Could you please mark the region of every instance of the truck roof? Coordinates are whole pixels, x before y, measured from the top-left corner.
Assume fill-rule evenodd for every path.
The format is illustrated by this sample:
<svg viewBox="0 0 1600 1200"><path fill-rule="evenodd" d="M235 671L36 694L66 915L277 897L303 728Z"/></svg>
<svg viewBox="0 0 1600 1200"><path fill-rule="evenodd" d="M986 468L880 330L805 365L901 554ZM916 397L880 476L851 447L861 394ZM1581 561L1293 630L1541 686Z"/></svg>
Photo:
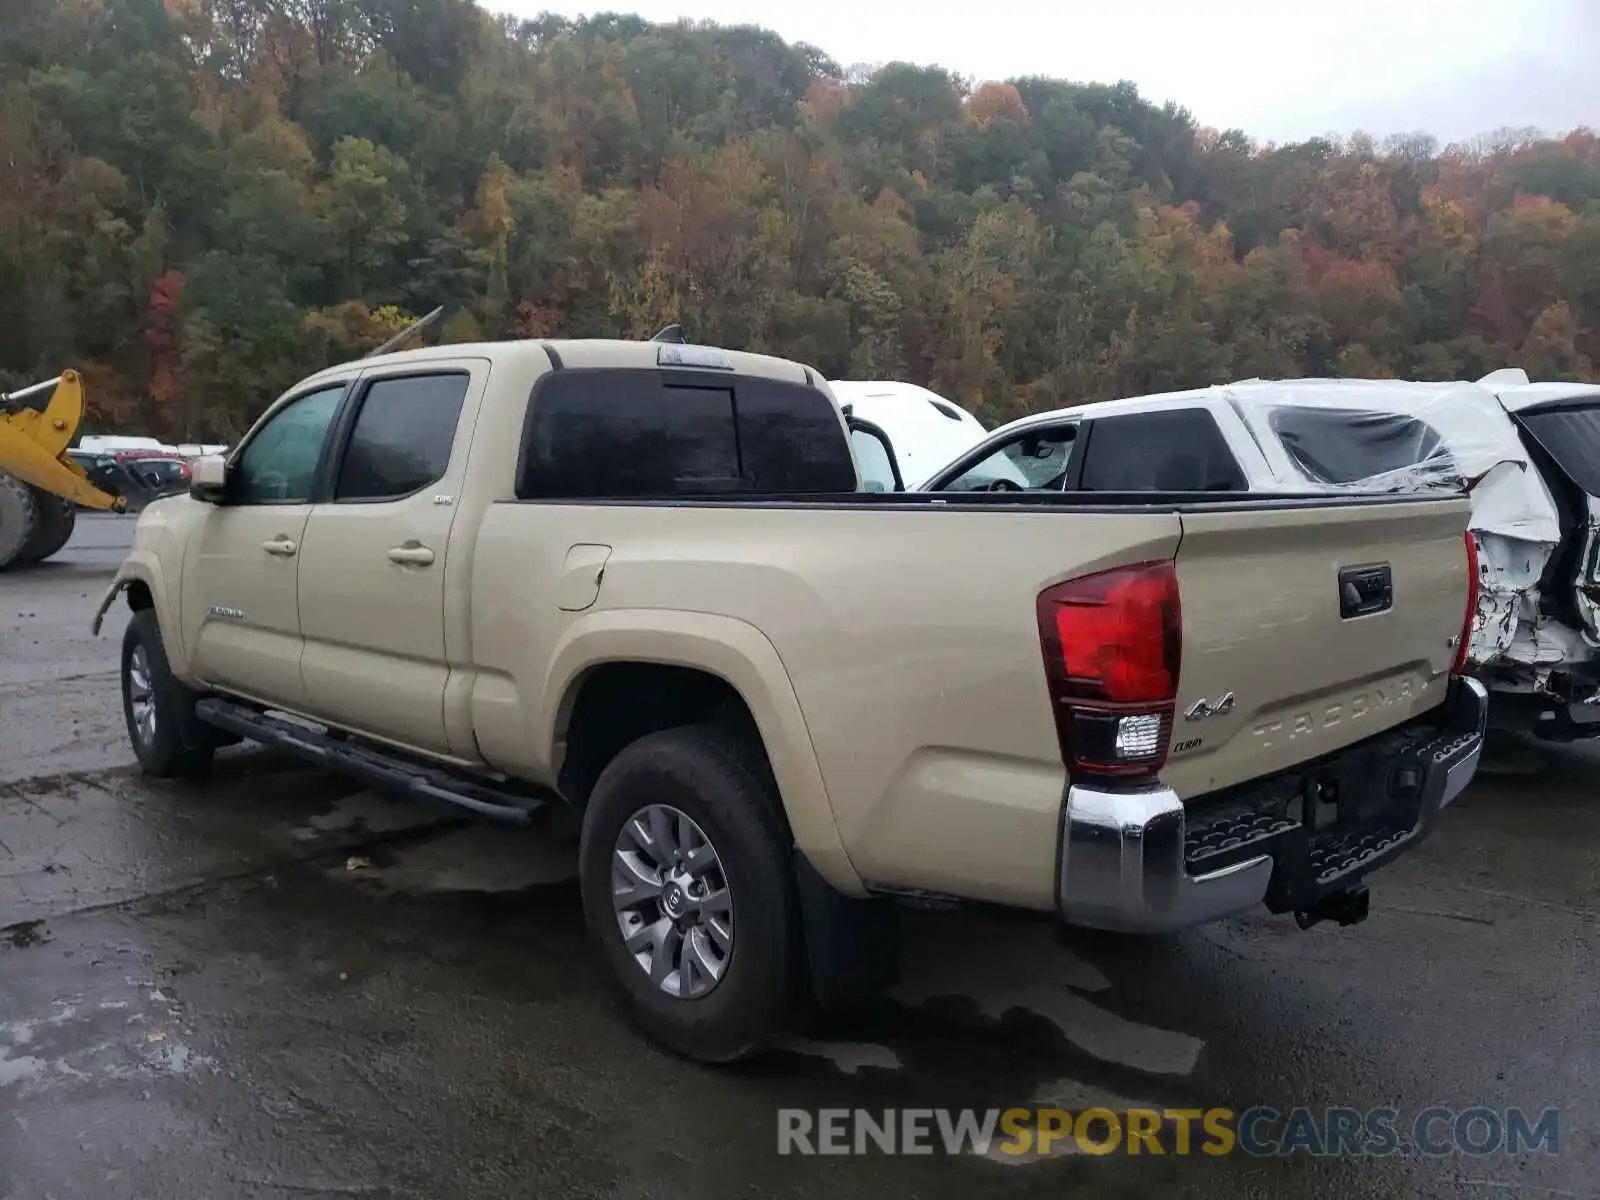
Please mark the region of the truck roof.
<svg viewBox="0 0 1600 1200"><path fill-rule="evenodd" d="M709 346L616 339L544 339L445 344L400 351L338 364L302 381L302 386L322 379L348 376L356 371L405 364L422 364L460 358L481 358L496 363L514 364L541 372L548 369L553 359L565 368L654 369L660 367L708 368L742 375L813 384L833 397L820 373L802 364L772 356Z"/></svg>

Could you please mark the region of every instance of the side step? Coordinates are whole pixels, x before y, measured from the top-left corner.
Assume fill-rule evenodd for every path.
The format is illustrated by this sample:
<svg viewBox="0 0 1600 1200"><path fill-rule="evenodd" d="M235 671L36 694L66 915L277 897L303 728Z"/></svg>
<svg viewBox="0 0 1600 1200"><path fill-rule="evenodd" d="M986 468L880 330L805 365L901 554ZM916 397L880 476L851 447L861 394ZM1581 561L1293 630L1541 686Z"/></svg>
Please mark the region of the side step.
<svg viewBox="0 0 1600 1200"><path fill-rule="evenodd" d="M347 739L338 738L301 723L228 700L208 696L196 703L196 715L207 724L289 753L301 759L353 777L372 787L464 808L489 819L525 825L549 805L549 797L532 794L523 795L469 779L460 774Z"/></svg>

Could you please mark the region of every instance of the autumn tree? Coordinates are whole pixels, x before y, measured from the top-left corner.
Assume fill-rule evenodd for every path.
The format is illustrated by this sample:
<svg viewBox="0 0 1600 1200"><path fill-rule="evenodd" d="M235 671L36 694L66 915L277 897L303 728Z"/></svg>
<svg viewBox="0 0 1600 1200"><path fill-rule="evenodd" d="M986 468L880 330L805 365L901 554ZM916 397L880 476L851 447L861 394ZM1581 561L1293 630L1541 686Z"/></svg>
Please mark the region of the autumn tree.
<svg viewBox="0 0 1600 1200"><path fill-rule="evenodd" d="M89 381L92 418L189 438L233 438L293 379L376 346L415 314L443 305L449 316L427 336L453 344L486 337L647 336L676 321L698 339L799 358L832 377L895 377L926 383L993 422L1041 408L1261 374L1470 378L1509 364L1552 379L1592 378L1600 361L1600 138L1585 128L1551 138L1511 129L1443 149L1424 131L1377 140L1359 133L1263 147L1242 131L1202 129L1181 106L1149 104L1133 85L1038 78L968 81L916 63L848 67L761 29L684 21L659 26L630 14L493 16L468 0L10 0L0 37L0 387L79 366Z"/></svg>

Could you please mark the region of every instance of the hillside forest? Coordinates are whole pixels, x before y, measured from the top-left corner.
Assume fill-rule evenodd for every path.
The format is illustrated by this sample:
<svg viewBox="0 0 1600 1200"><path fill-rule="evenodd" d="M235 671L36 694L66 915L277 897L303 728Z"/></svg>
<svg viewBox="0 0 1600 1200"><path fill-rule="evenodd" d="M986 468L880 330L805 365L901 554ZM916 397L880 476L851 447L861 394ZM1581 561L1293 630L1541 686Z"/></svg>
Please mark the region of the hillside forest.
<svg viewBox="0 0 1600 1200"><path fill-rule="evenodd" d="M0 387L76 368L85 374L94 427L232 441L276 394L307 372L372 347L420 313L447 306L436 339L648 335L679 321L692 340L795 357L836 378L898 378L924 383L995 423L1021 413L1123 395L1256 376L1471 378L1506 365L1549 379L1593 378L1600 359L1600 136L1507 130L1445 148L1424 134L1257 145L1245 131L1201 128L1182 107L1151 105L1133 87L1036 78L979 83L923 66L843 67L821 50L748 27L654 25L628 15L522 20L494 15L466 0L5 0L0 32Z"/></svg>

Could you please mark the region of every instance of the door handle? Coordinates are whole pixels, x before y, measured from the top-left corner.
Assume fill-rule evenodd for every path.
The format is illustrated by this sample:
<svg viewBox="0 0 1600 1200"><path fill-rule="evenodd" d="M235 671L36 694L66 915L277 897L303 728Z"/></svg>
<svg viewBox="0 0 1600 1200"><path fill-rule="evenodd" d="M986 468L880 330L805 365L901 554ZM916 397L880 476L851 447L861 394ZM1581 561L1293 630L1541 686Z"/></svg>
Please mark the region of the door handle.
<svg viewBox="0 0 1600 1200"><path fill-rule="evenodd" d="M407 544L392 548L387 552L387 556L390 561L398 564L426 566L432 564L435 558L434 552L430 548L414 544Z"/></svg>
<svg viewBox="0 0 1600 1200"><path fill-rule="evenodd" d="M287 557L295 555L298 548L296 542L286 537L281 536L274 539L263 542L262 547L267 553L282 557Z"/></svg>

